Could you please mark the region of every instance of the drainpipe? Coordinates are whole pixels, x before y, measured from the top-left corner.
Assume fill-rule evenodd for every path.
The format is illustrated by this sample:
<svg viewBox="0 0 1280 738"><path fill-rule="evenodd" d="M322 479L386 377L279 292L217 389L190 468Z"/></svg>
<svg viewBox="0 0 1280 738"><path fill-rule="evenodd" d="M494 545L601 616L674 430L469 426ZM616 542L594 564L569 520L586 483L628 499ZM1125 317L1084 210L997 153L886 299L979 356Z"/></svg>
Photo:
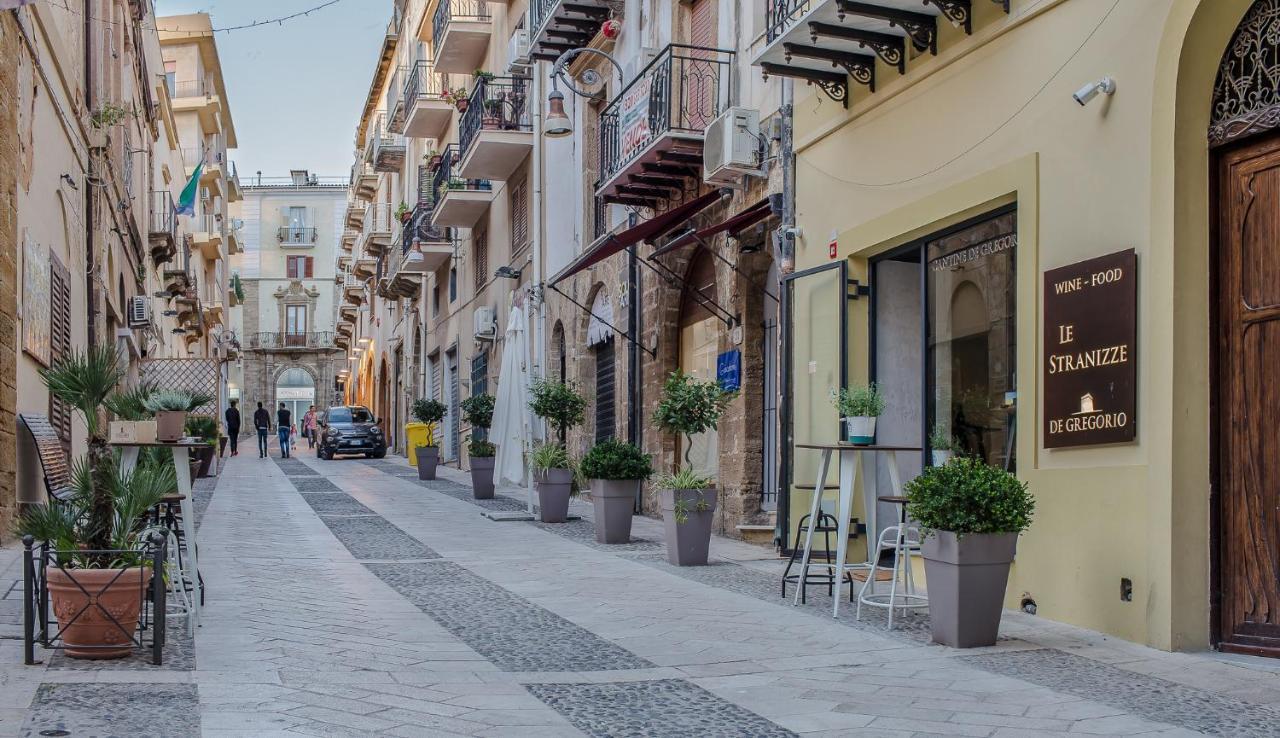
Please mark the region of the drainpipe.
<svg viewBox="0 0 1280 738"><path fill-rule="evenodd" d="M785 321L779 320L775 350L777 358L777 390L775 422L777 449L768 449L767 453L779 453L778 462L775 466L778 485L776 492L775 544L784 551L789 541L789 490L788 483L792 461L788 435L792 409L786 405L786 387L791 369L787 364L788 358L785 351L788 327ZM780 300L785 301L781 278L794 271L795 251L793 232L796 217L795 194L795 167L793 141L794 83L790 78L783 78L781 88L781 122L780 161L782 168L783 197L780 233L778 240L779 284L773 286ZM790 318L789 312L784 306L779 312L780 318Z"/></svg>
<svg viewBox="0 0 1280 738"><path fill-rule="evenodd" d="M88 149L86 163L85 201L86 269L87 343L92 347L97 343L96 318L95 283L94 274L96 270L95 247L94 194L95 188L91 181L93 177L94 167L94 160L91 147ZM84 56L84 92L86 109L92 110L95 92L93 81L92 45L93 25L92 0L84 0L83 6L84 24L83 52Z"/></svg>

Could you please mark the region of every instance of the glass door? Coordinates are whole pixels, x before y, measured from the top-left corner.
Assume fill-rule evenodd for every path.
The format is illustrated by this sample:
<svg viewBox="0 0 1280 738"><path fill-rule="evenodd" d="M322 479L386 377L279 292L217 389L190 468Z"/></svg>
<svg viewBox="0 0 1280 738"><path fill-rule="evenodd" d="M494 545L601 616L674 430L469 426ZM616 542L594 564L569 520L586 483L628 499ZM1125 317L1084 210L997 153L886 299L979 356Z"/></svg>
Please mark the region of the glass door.
<svg viewBox="0 0 1280 738"><path fill-rule="evenodd" d="M306 342L306 305L286 305L286 319L285 346L304 346Z"/></svg>

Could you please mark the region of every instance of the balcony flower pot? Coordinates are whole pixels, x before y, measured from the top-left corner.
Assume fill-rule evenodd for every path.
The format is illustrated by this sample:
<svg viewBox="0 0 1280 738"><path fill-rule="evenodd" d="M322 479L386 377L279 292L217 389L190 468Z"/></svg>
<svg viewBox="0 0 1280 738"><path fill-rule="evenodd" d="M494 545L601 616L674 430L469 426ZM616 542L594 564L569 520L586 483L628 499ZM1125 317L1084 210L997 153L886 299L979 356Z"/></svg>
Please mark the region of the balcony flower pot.
<svg viewBox="0 0 1280 738"><path fill-rule="evenodd" d="M569 504L572 494L573 471L571 469L554 468L535 473L539 509L539 521L546 523L563 523L567 521Z"/></svg>
<svg viewBox="0 0 1280 738"><path fill-rule="evenodd" d="M66 656L81 659L109 659L129 656L133 650L132 640L137 629L143 595L152 575L149 567L134 567L123 569L65 569L52 565L45 570L53 612L63 632Z"/></svg>
<svg viewBox="0 0 1280 738"><path fill-rule="evenodd" d="M663 518L667 557L668 562L676 566L698 566L707 564L714 516L717 505L717 491L715 487L700 489L662 489L660 504Z"/></svg>
<svg viewBox="0 0 1280 738"><path fill-rule="evenodd" d="M633 511L640 485L640 480L617 480L591 479L590 484L590 494L594 512L595 537L598 543L607 544L629 543L630 539Z"/></svg>
<svg viewBox="0 0 1280 738"><path fill-rule="evenodd" d="M415 448L415 454L417 461L418 480L435 480L437 468L439 460L439 446L419 446Z"/></svg>
<svg viewBox="0 0 1280 738"><path fill-rule="evenodd" d="M455 101L455 106L457 110L461 113L465 113L469 106L469 99L463 98Z"/></svg>
<svg viewBox="0 0 1280 738"><path fill-rule="evenodd" d="M934 531L922 543L930 610L930 623L933 640L937 643L958 648L967 648L994 645L997 639L1010 566L1014 558L1018 533L958 535L950 531Z"/></svg>
<svg viewBox="0 0 1280 738"><path fill-rule="evenodd" d="M429 169L435 170L439 168L442 162L442 155L437 154L430 156L429 163Z"/></svg>
<svg viewBox="0 0 1280 738"><path fill-rule="evenodd" d="M156 431L156 439L163 443L172 443L182 440L185 434L185 427L187 411L183 410L162 410L155 413Z"/></svg>

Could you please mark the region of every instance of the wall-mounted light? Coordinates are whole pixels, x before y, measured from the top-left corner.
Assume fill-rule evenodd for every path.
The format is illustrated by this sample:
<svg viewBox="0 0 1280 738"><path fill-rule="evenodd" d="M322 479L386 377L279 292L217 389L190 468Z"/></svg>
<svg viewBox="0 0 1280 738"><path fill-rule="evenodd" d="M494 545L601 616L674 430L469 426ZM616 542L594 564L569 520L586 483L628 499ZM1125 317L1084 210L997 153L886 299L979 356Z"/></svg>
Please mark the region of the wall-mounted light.
<svg viewBox="0 0 1280 738"><path fill-rule="evenodd" d="M1087 84L1082 87L1073 94L1073 98L1080 106L1085 106L1100 93L1104 93L1108 95L1113 95L1117 87L1115 82L1110 76L1105 76L1099 80Z"/></svg>
<svg viewBox="0 0 1280 738"><path fill-rule="evenodd" d="M501 278L517 280L521 279L522 270L507 266L504 265L496 269L494 275L497 278Z"/></svg>
<svg viewBox="0 0 1280 738"><path fill-rule="evenodd" d="M570 136L573 132L572 124L564 109L564 94L557 89L553 89L548 96L548 112L544 122L544 136L552 138L558 138Z"/></svg>

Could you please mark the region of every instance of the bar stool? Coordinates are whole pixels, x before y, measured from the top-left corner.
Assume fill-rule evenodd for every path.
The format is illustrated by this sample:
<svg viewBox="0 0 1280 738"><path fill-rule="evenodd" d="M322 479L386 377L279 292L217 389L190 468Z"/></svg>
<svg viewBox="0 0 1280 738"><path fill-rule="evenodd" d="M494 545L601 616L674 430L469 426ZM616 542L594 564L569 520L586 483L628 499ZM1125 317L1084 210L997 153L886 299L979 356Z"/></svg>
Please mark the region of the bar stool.
<svg viewBox="0 0 1280 738"><path fill-rule="evenodd" d="M910 558L913 553L919 553L921 549L919 528L908 524L906 506L907 498L898 496L879 496L877 501L899 505L898 525L888 526L878 536L875 556L872 558L870 571L858 594L856 617L860 619L862 605L888 608L888 629L893 629L894 609L901 609L904 616L909 609L928 607L928 598L916 591ZM886 551L893 551L892 576L889 592L876 592L876 575L880 565L881 554ZM903 592L898 591L900 581L903 586Z"/></svg>
<svg viewBox="0 0 1280 738"><path fill-rule="evenodd" d="M801 603L807 602L807 586L814 584L827 584L829 598L834 596L836 581L833 559L836 551L831 547L831 535L839 533L838 519L819 506L817 525L812 532L823 535L823 563L816 563L811 560L809 566L822 568L826 573L811 573L806 569L803 573L791 574L792 568L803 559L802 542L804 534L808 531L811 518L810 514L805 514L800 520L796 528L792 551L782 577L781 588L781 597L786 598L786 587L788 583L794 583L801 588ZM846 582L850 584L850 602L853 602L853 578L847 570L840 579L841 587ZM815 489L815 486L801 486L797 489Z"/></svg>

